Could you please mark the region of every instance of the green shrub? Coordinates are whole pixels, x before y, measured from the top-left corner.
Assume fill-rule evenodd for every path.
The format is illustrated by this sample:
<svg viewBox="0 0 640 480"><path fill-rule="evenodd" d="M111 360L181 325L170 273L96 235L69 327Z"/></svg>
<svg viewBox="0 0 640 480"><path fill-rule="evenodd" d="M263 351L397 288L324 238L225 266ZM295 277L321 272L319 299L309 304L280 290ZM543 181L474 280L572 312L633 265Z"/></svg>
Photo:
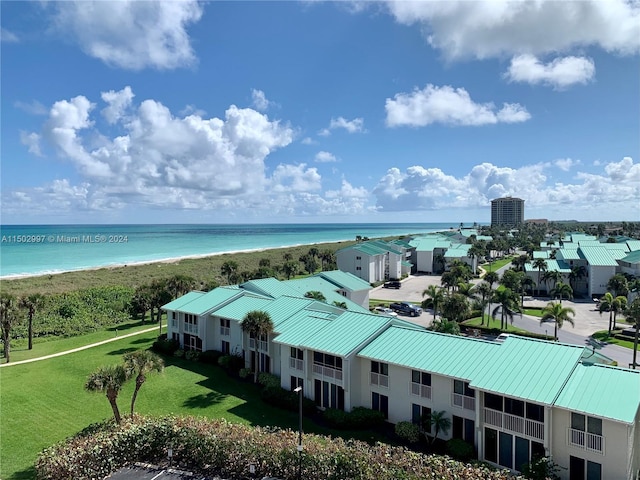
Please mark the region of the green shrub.
<svg viewBox="0 0 640 480"><path fill-rule="evenodd" d="M245 379L249 377L252 373L251 369L249 368L243 368L239 370L238 375L241 379Z"/></svg>
<svg viewBox="0 0 640 480"><path fill-rule="evenodd" d="M179 349L179 342L175 340L166 338L166 335L161 335L152 345L152 350L157 353L168 356L173 356L175 352Z"/></svg>
<svg viewBox="0 0 640 480"><path fill-rule="evenodd" d="M229 354L223 355L218 359L218 365L225 369L229 374L234 375L238 375L240 369L244 368L244 360L241 356Z"/></svg>
<svg viewBox="0 0 640 480"><path fill-rule="evenodd" d="M137 462L160 463L166 461L168 446L172 445L174 463L177 467L194 472L199 477L248 478L250 463L256 466L255 478L274 477L284 480L298 479L298 461L301 460L301 477L307 480L340 480L348 478L362 480L417 480L428 479L448 480L459 479L512 480L517 479L507 470L496 470L484 465L472 466L444 457L422 454L380 443L372 445L359 441L305 434L303 438L304 452L300 457L296 449L297 431L255 427L230 423L222 419L208 420L201 417L172 417L154 418L138 416L124 419L120 426L111 421L91 426L83 432L41 452L35 464L36 480L80 480L106 477L123 466Z"/></svg>
<svg viewBox="0 0 640 480"><path fill-rule="evenodd" d="M288 390L278 387L265 387L261 392L261 397L264 402L277 407L296 412L299 410L299 398L298 393ZM311 400L303 396L303 412L306 416L315 413L316 409L315 403Z"/></svg>
<svg viewBox="0 0 640 480"><path fill-rule="evenodd" d="M178 358L182 358L185 356L185 352L182 348L178 348L174 353L173 355Z"/></svg>
<svg viewBox="0 0 640 480"><path fill-rule="evenodd" d="M187 350L184 355L187 360L194 361L199 361L200 356L201 354L202 353L196 350Z"/></svg>
<svg viewBox="0 0 640 480"><path fill-rule="evenodd" d="M475 458L475 451L474 446L461 439L454 438L447 441L446 446L448 454L455 459L462 461L469 461Z"/></svg>
<svg viewBox="0 0 640 480"><path fill-rule="evenodd" d="M266 372L258 373L258 383L266 388L280 388L281 384L280 377Z"/></svg>
<svg viewBox="0 0 640 480"><path fill-rule="evenodd" d="M340 429L365 429L377 426L383 424L385 419L382 412L362 407L356 407L350 412L346 412L342 410L329 408L324 411L323 415L328 424L333 428Z"/></svg>
<svg viewBox="0 0 640 480"><path fill-rule="evenodd" d="M215 365L218 365L218 359L223 355L221 351L215 350L208 350L201 353L199 360L203 363Z"/></svg>
<svg viewBox="0 0 640 480"><path fill-rule="evenodd" d="M406 421L402 421L397 423L394 428L396 435L405 441L412 443L417 443L420 439L420 430L419 426L410 422Z"/></svg>

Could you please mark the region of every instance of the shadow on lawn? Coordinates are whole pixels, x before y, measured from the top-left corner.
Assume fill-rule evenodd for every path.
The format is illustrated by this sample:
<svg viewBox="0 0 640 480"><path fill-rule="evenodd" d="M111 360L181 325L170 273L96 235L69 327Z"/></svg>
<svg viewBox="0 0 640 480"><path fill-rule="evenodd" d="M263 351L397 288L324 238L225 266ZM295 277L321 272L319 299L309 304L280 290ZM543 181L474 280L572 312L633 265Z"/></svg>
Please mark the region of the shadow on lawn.
<svg viewBox="0 0 640 480"><path fill-rule="evenodd" d="M36 467L32 466L24 470L16 472L14 474L7 478L7 480L32 480L36 477L36 473L35 468Z"/></svg>
<svg viewBox="0 0 640 480"><path fill-rule="evenodd" d="M128 348L124 348L108 352L108 355L123 355L127 353L133 352L138 350L138 349L134 347L130 347Z"/></svg>

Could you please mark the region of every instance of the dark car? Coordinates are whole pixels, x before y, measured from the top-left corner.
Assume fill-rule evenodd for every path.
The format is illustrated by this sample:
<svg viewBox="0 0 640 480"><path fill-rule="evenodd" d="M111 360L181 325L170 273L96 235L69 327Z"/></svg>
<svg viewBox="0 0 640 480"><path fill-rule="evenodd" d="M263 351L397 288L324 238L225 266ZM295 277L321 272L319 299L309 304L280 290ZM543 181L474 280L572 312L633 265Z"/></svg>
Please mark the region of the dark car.
<svg viewBox="0 0 640 480"><path fill-rule="evenodd" d="M386 288L391 288L400 289L401 287L401 282L396 280L394 281L389 281L384 283L383 287Z"/></svg>
<svg viewBox="0 0 640 480"><path fill-rule="evenodd" d="M414 317L420 316L423 312L422 308L410 303L406 302L398 302L396 303L391 303L389 306L392 310L399 314Z"/></svg>

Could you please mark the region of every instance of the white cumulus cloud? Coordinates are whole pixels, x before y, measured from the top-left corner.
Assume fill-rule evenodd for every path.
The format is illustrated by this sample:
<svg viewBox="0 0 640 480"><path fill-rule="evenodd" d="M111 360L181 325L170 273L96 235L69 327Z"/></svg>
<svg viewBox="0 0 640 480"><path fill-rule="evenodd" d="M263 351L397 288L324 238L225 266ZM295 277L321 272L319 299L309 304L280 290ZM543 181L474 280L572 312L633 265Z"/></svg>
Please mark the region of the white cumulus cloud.
<svg viewBox="0 0 640 480"><path fill-rule="evenodd" d="M319 151L315 156L315 161L320 163L335 162L337 161L337 158L332 153L324 151Z"/></svg>
<svg viewBox="0 0 640 480"><path fill-rule="evenodd" d="M363 133L367 130L364 129L364 122L363 118L356 118L352 120L348 120L341 116L337 118L332 118L330 122L329 127L323 129L318 132L318 135L323 136L327 136L331 134L331 131L338 129L343 129L350 133Z"/></svg>
<svg viewBox="0 0 640 480"><path fill-rule="evenodd" d="M86 54L115 67L133 70L140 70L145 68L172 69L193 65L196 61L187 31L187 25L200 21L203 11L201 4L195 0L171 1L154 1L120 0L116 2L107 2L95 0L56 2L52 4L56 10L55 27L61 34L70 36Z"/></svg>
<svg viewBox="0 0 640 480"><path fill-rule="evenodd" d="M523 122L529 119L530 115L526 108L516 103L505 103L501 109L497 109L493 103L477 103L472 100L468 92L463 88L455 88L446 85L441 87L429 84L424 89L416 89L410 93L397 93L393 99L387 98L385 106L387 115L386 120L387 126L393 127L402 126L412 126L416 127L439 123L456 126L476 126L499 123L514 123Z"/></svg>
<svg viewBox="0 0 640 480"><path fill-rule="evenodd" d="M587 46L597 46L607 51L622 54L634 54L640 51L640 2L624 0L590 0L572 1L540 0L536 1L480 0L471 2L464 0L436 1L400 1L386 1L387 8L398 22L409 25L419 24L431 46L441 51L450 59L472 57L480 59L527 53L537 55L562 51Z"/></svg>
<svg viewBox="0 0 640 480"><path fill-rule="evenodd" d="M513 57L509 67L504 76L511 82L517 82L528 83L533 85L540 84L551 86L557 89L564 89L576 84L585 84L592 80L595 74L595 67L594 63L590 58L571 56L557 58L546 64L542 63L535 55L525 54Z"/></svg>
<svg viewBox="0 0 640 480"><path fill-rule="evenodd" d="M255 109L259 111L266 111L272 103L266 97L265 93L261 90L252 89L252 104Z"/></svg>

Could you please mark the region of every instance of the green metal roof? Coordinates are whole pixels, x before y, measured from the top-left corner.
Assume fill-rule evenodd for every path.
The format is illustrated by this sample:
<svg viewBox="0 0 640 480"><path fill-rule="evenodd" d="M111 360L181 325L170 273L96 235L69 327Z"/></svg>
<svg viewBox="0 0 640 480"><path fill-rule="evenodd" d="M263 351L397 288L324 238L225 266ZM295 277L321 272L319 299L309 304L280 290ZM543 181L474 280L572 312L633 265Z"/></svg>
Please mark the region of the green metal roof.
<svg viewBox="0 0 640 480"><path fill-rule="evenodd" d="M322 329L316 332L316 334L299 343L300 347L316 351L320 351L339 356L346 357L386 325L390 325L393 320L389 317L372 314L367 314L347 311L345 312Z"/></svg>
<svg viewBox="0 0 640 480"><path fill-rule="evenodd" d="M571 266L562 260L550 259L550 258L546 260L547 267L546 271L558 271L562 273L571 273ZM538 272L538 269L533 267L533 264L529 262L525 264L525 271L530 272Z"/></svg>
<svg viewBox="0 0 640 480"><path fill-rule="evenodd" d="M432 251L437 248L447 248L451 247L452 243L449 239L440 235L434 235L430 236L425 236L416 238L411 241L411 245L415 247L417 251Z"/></svg>
<svg viewBox="0 0 640 480"><path fill-rule="evenodd" d="M321 277L343 289L351 291L371 290L371 286L368 282L350 273L339 270L334 270L332 271L320 272L317 276Z"/></svg>
<svg viewBox="0 0 640 480"><path fill-rule="evenodd" d="M600 245L609 250L613 250L614 251L618 250L626 252L628 252L628 246L624 243L600 243L602 244Z"/></svg>
<svg viewBox="0 0 640 480"><path fill-rule="evenodd" d="M397 245L387 242L383 240L372 240L368 242L366 242L377 246L384 250L385 250L398 255L403 255L403 252L401 248Z"/></svg>
<svg viewBox="0 0 640 480"><path fill-rule="evenodd" d="M455 336L422 330L393 326L382 333L358 353L359 356L409 368L466 380L471 380L490 364L494 362L494 357L503 345L498 343L459 336Z"/></svg>
<svg viewBox="0 0 640 480"><path fill-rule="evenodd" d="M293 290L295 290L295 296L304 296L307 292L314 291L318 291L323 294L328 304L339 303L344 302L349 310L355 311L368 312L368 310L360 305L348 299L336 291L337 289L336 285L318 276L302 278L283 282Z"/></svg>
<svg viewBox="0 0 640 480"><path fill-rule="evenodd" d="M166 304L161 307L162 309L176 311L180 311L181 307L198 298L206 294L204 292L192 291Z"/></svg>
<svg viewBox="0 0 640 480"><path fill-rule="evenodd" d="M550 251L546 250L548 251L534 251L533 254L533 259L543 258L544 259L548 259L550 256Z"/></svg>
<svg viewBox="0 0 640 480"><path fill-rule="evenodd" d="M335 317L323 312L317 312L304 310L296 313L279 325L277 330L278 334L275 338L273 342L298 347L304 343L318 332L327 327Z"/></svg>
<svg viewBox="0 0 640 480"><path fill-rule="evenodd" d="M268 305L274 301L268 298L245 295L222 307L215 310L215 315L221 317L239 321L242 321L246 314L252 311L264 311Z"/></svg>
<svg viewBox="0 0 640 480"><path fill-rule="evenodd" d="M640 371L631 370L594 364L590 365L581 364L576 367L555 403L557 407L564 408L593 416L611 419L629 424L633 424L638 417L638 413L640 394Z"/></svg>
<svg viewBox="0 0 640 480"><path fill-rule="evenodd" d="M387 251L372 243L367 242L365 243L361 243L352 245L339 250L336 253L342 252L348 250L355 250L366 255L373 256L380 255L384 255Z"/></svg>
<svg viewBox="0 0 640 480"><path fill-rule="evenodd" d="M510 336L502 343L498 358L481 359L485 367L470 382L471 387L507 396L514 397L542 404L549 405L553 404L571 373L580 360L585 347L562 344L514 336Z"/></svg>
<svg viewBox="0 0 640 480"><path fill-rule="evenodd" d="M169 307L173 302L164 306L163 308L169 310L177 310L181 312L197 315L202 315L227 302L235 298L243 295L242 291L234 288L220 287L201 295L192 297L192 300L181 305L179 309L169 308ZM184 296L190 295L189 293Z"/></svg>
<svg viewBox="0 0 640 480"><path fill-rule="evenodd" d="M561 248L557 253L557 257L558 257L563 260L580 260L583 258L581 257L580 257L578 249L573 249Z"/></svg>
<svg viewBox="0 0 640 480"><path fill-rule="evenodd" d="M640 263L640 250L639 250L631 252L621 259L622 261L629 263Z"/></svg>
<svg viewBox="0 0 640 480"><path fill-rule="evenodd" d="M600 242L597 240L580 240L577 244L581 247L600 247L605 244Z"/></svg>
<svg viewBox="0 0 640 480"><path fill-rule="evenodd" d="M618 264L612 255L612 252L604 248L600 247L591 247L593 246L584 247L580 246L580 251L591 267L592 266L618 266Z"/></svg>
<svg viewBox="0 0 640 480"><path fill-rule="evenodd" d="M628 247L630 252L640 251L640 240L628 240L626 243Z"/></svg>
<svg viewBox="0 0 640 480"><path fill-rule="evenodd" d="M592 240L597 240L597 237L593 235L587 234L580 232L573 232L565 234L565 238L570 238L572 242L576 242Z"/></svg>
<svg viewBox="0 0 640 480"><path fill-rule="evenodd" d="M272 278L268 278L251 280L240 285L242 289L263 295L266 295L275 298L285 295L292 296L297 296L298 294L297 290L292 290L290 286L283 282L271 277Z"/></svg>
<svg viewBox="0 0 640 480"><path fill-rule="evenodd" d="M397 246L405 249L409 249L411 248L411 244L407 241L399 239L398 239L388 242L390 243Z"/></svg>

